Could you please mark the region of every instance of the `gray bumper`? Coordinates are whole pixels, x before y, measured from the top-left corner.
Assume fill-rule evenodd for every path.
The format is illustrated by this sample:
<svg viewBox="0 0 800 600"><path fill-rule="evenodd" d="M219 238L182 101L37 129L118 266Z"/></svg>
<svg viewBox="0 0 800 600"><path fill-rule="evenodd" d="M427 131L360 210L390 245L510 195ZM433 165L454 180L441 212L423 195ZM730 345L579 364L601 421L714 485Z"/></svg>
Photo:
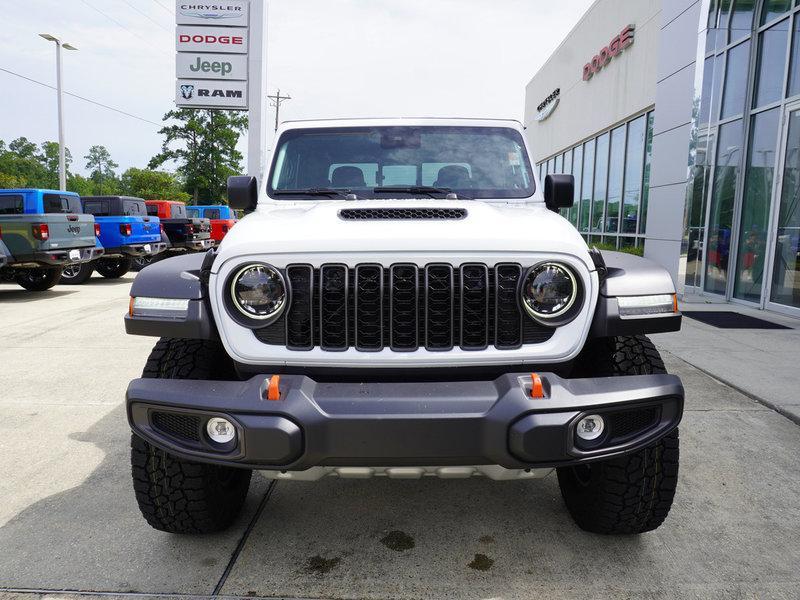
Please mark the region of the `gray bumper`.
<svg viewBox="0 0 800 600"><path fill-rule="evenodd" d="M682 416L684 392L680 380L671 374L568 380L549 373L542 374L544 398L531 398L531 374L506 374L493 381L414 383L320 383L301 375L280 376L280 401L265 400L269 377L263 374L242 382L147 379L132 380L127 392L127 413L132 430L158 447L188 459L248 468L298 471L317 466L357 466L498 465L510 469L560 466L613 457L645 447L676 427ZM225 447L216 446L205 434L205 422L214 415L232 420L238 433L236 441ZM599 440L588 444L575 437L575 423L588 414L601 414L608 426Z"/></svg>
<svg viewBox="0 0 800 600"><path fill-rule="evenodd" d="M124 255L133 258L154 256L163 252L167 249L167 244L160 242L152 242L147 244L137 244L122 246L114 251L107 251L106 255Z"/></svg>
<svg viewBox="0 0 800 600"><path fill-rule="evenodd" d="M188 250L195 251L205 251L214 247L215 241L209 238L210 239L193 240L176 243L170 248L174 251Z"/></svg>

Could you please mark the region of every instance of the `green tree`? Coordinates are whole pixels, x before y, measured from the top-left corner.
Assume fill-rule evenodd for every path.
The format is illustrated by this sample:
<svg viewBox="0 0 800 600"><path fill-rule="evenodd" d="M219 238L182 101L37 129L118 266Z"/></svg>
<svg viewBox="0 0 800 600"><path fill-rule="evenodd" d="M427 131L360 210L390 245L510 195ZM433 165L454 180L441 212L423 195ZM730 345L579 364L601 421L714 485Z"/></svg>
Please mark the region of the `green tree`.
<svg viewBox="0 0 800 600"><path fill-rule="evenodd" d="M159 133L165 136L161 152L150 160L149 167L154 170L167 162L174 161L177 165L177 171L183 180L186 191L190 193L195 203L214 203L225 197L228 176L240 174L242 156L236 147L240 137L247 127L248 121L245 114L237 111L181 109L168 112L162 120L174 122L162 128Z"/></svg>
<svg viewBox="0 0 800 600"><path fill-rule="evenodd" d="M89 148L89 153L84 157L87 161L86 167L90 172L90 179L96 184L97 194L109 193L116 188L116 175L114 171L119 165L113 161L107 147L100 145L94 145Z"/></svg>
<svg viewBox="0 0 800 600"><path fill-rule="evenodd" d="M13 181L15 186L24 187L41 187L47 178L41 155L38 152L38 147L23 136L9 143L7 148L5 143L0 144L0 173L5 181L9 182Z"/></svg>
<svg viewBox="0 0 800 600"><path fill-rule="evenodd" d="M44 167L45 180L41 182L41 187L51 189L58 189L59 181L59 146L57 142L49 141L41 143L41 153L39 156L39 160ZM65 167L68 180L71 176L70 171L70 167L73 160L71 153L68 148L65 148Z"/></svg>
<svg viewBox="0 0 800 600"><path fill-rule="evenodd" d="M74 192L82 196L89 196L94 195L95 183L89 179L78 174L68 174L67 183L67 190Z"/></svg>
<svg viewBox="0 0 800 600"><path fill-rule="evenodd" d="M121 192L127 195L148 200L154 199L188 201L191 195L182 190L181 184L176 177L168 172L134 168L132 166L121 175L120 186Z"/></svg>

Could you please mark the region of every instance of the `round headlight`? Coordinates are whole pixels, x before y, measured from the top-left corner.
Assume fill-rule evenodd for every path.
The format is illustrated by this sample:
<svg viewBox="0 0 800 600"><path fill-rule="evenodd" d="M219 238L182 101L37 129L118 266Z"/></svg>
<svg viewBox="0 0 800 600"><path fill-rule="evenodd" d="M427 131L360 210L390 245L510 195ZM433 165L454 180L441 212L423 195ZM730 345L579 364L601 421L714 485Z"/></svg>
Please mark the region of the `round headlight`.
<svg viewBox="0 0 800 600"><path fill-rule="evenodd" d="M567 313L574 304L578 294L578 286L574 275L568 268L556 263L543 263L532 268L528 273L523 283L522 294L523 304L529 314L534 318L548 320L560 317Z"/></svg>
<svg viewBox="0 0 800 600"><path fill-rule="evenodd" d="M268 265L260 264L253 264L243 268L233 277L231 285L231 297L237 310L247 317L260 320L270 319L278 315L286 305L286 289L282 275L277 269Z"/></svg>

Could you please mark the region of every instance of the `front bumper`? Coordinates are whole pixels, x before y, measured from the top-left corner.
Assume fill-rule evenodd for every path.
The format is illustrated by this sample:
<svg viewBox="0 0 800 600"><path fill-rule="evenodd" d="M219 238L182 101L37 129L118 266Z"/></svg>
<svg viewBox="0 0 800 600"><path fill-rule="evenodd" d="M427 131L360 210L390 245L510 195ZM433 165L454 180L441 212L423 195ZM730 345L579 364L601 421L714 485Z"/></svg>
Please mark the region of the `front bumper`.
<svg viewBox="0 0 800 600"><path fill-rule="evenodd" d="M300 471L316 467L372 467L498 465L509 470L569 465L621 455L647 446L676 427L682 416L684 393L678 376L652 375L567 380L550 373L542 374L544 398L531 398L531 374L506 374L493 381L465 381L425 383L321 383L300 375L280 375L280 400L266 400L269 377L261 374L245 381L204 381L153 379L136 379L129 385L126 400L128 418L133 431L155 445L186 459L249 468L284 471ZM237 439L226 447L215 445L204 432L208 419L215 416L228 418L237 428ZM607 424L605 433L590 446L576 438L575 427L581 417L599 413Z"/></svg>

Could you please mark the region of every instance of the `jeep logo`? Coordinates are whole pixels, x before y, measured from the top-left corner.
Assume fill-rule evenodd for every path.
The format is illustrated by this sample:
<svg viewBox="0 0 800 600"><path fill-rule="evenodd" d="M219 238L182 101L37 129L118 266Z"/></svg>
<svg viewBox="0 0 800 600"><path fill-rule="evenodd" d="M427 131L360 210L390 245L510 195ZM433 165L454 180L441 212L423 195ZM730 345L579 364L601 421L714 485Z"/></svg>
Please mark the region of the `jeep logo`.
<svg viewBox="0 0 800 600"><path fill-rule="evenodd" d="M194 72L202 72L207 73L209 72L218 73L223 77L229 74L233 69L232 63L228 62L220 62L216 61L212 62L202 60L202 58L198 56L196 64L190 64L189 69Z"/></svg>
<svg viewBox="0 0 800 600"><path fill-rule="evenodd" d="M80 226L74 225L68 225L67 230L70 233L75 236L77 236L80 232Z"/></svg>

